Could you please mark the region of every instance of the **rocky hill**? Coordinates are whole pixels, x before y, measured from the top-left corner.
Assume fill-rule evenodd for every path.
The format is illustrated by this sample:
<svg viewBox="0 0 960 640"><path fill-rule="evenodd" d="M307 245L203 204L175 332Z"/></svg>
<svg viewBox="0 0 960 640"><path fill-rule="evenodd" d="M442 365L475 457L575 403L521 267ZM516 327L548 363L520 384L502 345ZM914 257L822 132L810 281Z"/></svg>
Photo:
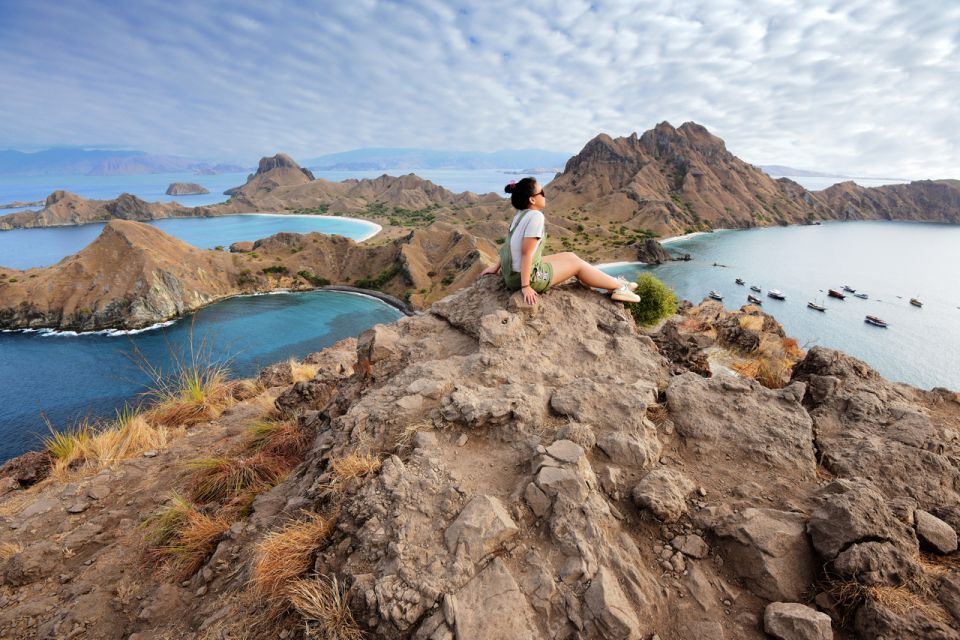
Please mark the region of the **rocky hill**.
<svg viewBox="0 0 960 640"><path fill-rule="evenodd" d="M840 183L817 193L818 198L825 203L838 220L861 220L866 219L927 221L960 224L960 180L924 180L908 183L869 188L862 187L853 182Z"/></svg>
<svg viewBox="0 0 960 640"><path fill-rule="evenodd" d="M470 282L497 255L494 244L440 223L428 229L417 229L378 245L360 244L338 235L281 233L236 248L237 253L198 249L146 224L115 219L107 224L96 240L81 251L52 266L21 271L0 268L0 329L50 328L83 331L139 328L182 316L205 305L232 295L280 290L303 290L328 285L347 285L386 292L420 307Z"/></svg>
<svg viewBox="0 0 960 640"><path fill-rule="evenodd" d="M0 604L0 632L9 637L75 635L91 638L357 638L564 638L697 639L957 638L960 627L960 571L956 560L960 505L960 402L954 392L926 392L889 382L858 360L820 347L807 352L779 389L712 370L707 353L785 339L776 322L756 309L732 314L702 306L650 336L638 331L624 307L574 285L548 291L536 308L523 307L493 277L436 302L427 313L382 326L313 357L317 375L291 385L291 365L263 372L260 394L159 449L96 472L77 467L69 485L53 478L27 488L4 468L9 493L0 500L3 594ZM273 479L241 510L230 492L210 498L210 453L258 469L248 448L265 420L293 420L306 447L302 463L283 480ZM172 505L193 509L191 536L213 522L195 562L176 572L130 562L141 552L151 557L150 535L162 521L150 515ZM272 399L277 415L263 417Z"/></svg>
<svg viewBox="0 0 960 640"><path fill-rule="evenodd" d="M25 211L0 216L0 230L7 230L17 228L27 228L76 225L114 220L150 220L173 217L187 217L199 215L192 210L175 203L148 203L133 195L124 193L114 200L91 200L59 189L48 196L44 204L44 208L38 211Z"/></svg>

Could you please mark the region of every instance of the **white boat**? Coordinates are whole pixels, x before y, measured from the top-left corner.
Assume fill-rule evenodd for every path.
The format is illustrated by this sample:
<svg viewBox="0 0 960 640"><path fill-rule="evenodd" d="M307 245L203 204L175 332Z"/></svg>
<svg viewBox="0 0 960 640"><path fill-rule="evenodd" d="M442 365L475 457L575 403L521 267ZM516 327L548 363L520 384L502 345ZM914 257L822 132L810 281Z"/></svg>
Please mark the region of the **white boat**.
<svg viewBox="0 0 960 640"><path fill-rule="evenodd" d="M720 293L715 290L711 290L708 295L711 298L717 300L721 300L724 298L723 297Z"/></svg>
<svg viewBox="0 0 960 640"><path fill-rule="evenodd" d="M860 299L868 299L868 294L861 292L857 293L854 293L853 296Z"/></svg>
<svg viewBox="0 0 960 640"><path fill-rule="evenodd" d="M785 295L777 289L770 289L767 294L771 298L779 300L785 300Z"/></svg>

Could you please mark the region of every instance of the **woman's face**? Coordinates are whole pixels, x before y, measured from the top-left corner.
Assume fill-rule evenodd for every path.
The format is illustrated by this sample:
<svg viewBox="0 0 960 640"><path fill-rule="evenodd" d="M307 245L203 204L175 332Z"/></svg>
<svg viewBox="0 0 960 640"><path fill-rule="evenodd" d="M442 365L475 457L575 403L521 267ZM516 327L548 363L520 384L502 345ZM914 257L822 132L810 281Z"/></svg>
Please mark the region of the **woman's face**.
<svg viewBox="0 0 960 640"><path fill-rule="evenodd" d="M530 209L541 209L545 206L546 200L543 190L538 183L534 183L534 194L530 198Z"/></svg>

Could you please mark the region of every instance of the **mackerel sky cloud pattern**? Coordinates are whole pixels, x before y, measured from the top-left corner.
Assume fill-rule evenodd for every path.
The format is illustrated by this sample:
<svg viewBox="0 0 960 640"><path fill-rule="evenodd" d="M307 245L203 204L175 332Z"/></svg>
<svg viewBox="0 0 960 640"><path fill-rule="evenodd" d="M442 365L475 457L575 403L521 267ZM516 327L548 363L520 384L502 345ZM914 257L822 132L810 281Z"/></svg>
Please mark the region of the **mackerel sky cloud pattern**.
<svg viewBox="0 0 960 640"><path fill-rule="evenodd" d="M281 150L300 158L360 147L424 147L471 150L538 147L573 153L600 131L620 136L652 127L656 122L696 120L727 141L730 150L755 164L774 163L861 175L960 178L960 3L881 0L626 2L502 2L466 3L432 1L268 2L19 2L0 0L0 81L5 97L0 108L0 147L25 148L65 143L107 145L247 163Z"/></svg>

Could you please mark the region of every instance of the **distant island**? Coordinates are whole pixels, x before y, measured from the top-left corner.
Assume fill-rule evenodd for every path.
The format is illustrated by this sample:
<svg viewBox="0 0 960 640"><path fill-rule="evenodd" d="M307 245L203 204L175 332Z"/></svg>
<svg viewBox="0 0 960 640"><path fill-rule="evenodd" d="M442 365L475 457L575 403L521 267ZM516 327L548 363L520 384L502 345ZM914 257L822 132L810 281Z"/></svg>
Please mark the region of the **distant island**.
<svg viewBox="0 0 960 640"><path fill-rule="evenodd" d="M408 148L373 148L353 150L306 159L303 164L315 170L349 170L354 171L369 170L382 171L393 170L410 171L420 169L449 169L468 170L497 169L516 170L523 167L558 167L563 165L569 157L568 153L556 152L534 149L480 152Z"/></svg>
<svg viewBox="0 0 960 640"><path fill-rule="evenodd" d="M166 190L166 195L197 195L210 193L208 189L196 183L186 183L178 182L176 183L171 183Z"/></svg>
<svg viewBox="0 0 960 640"><path fill-rule="evenodd" d="M248 170L236 164L213 163L177 156L149 154L143 151L75 148L71 147L58 147L35 152L25 152L14 150L0 150L0 175L23 176L68 175L108 176L115 175L139 175L159 173L186 173L190 172L208 175L223 173L240 173Z"/></svg>

